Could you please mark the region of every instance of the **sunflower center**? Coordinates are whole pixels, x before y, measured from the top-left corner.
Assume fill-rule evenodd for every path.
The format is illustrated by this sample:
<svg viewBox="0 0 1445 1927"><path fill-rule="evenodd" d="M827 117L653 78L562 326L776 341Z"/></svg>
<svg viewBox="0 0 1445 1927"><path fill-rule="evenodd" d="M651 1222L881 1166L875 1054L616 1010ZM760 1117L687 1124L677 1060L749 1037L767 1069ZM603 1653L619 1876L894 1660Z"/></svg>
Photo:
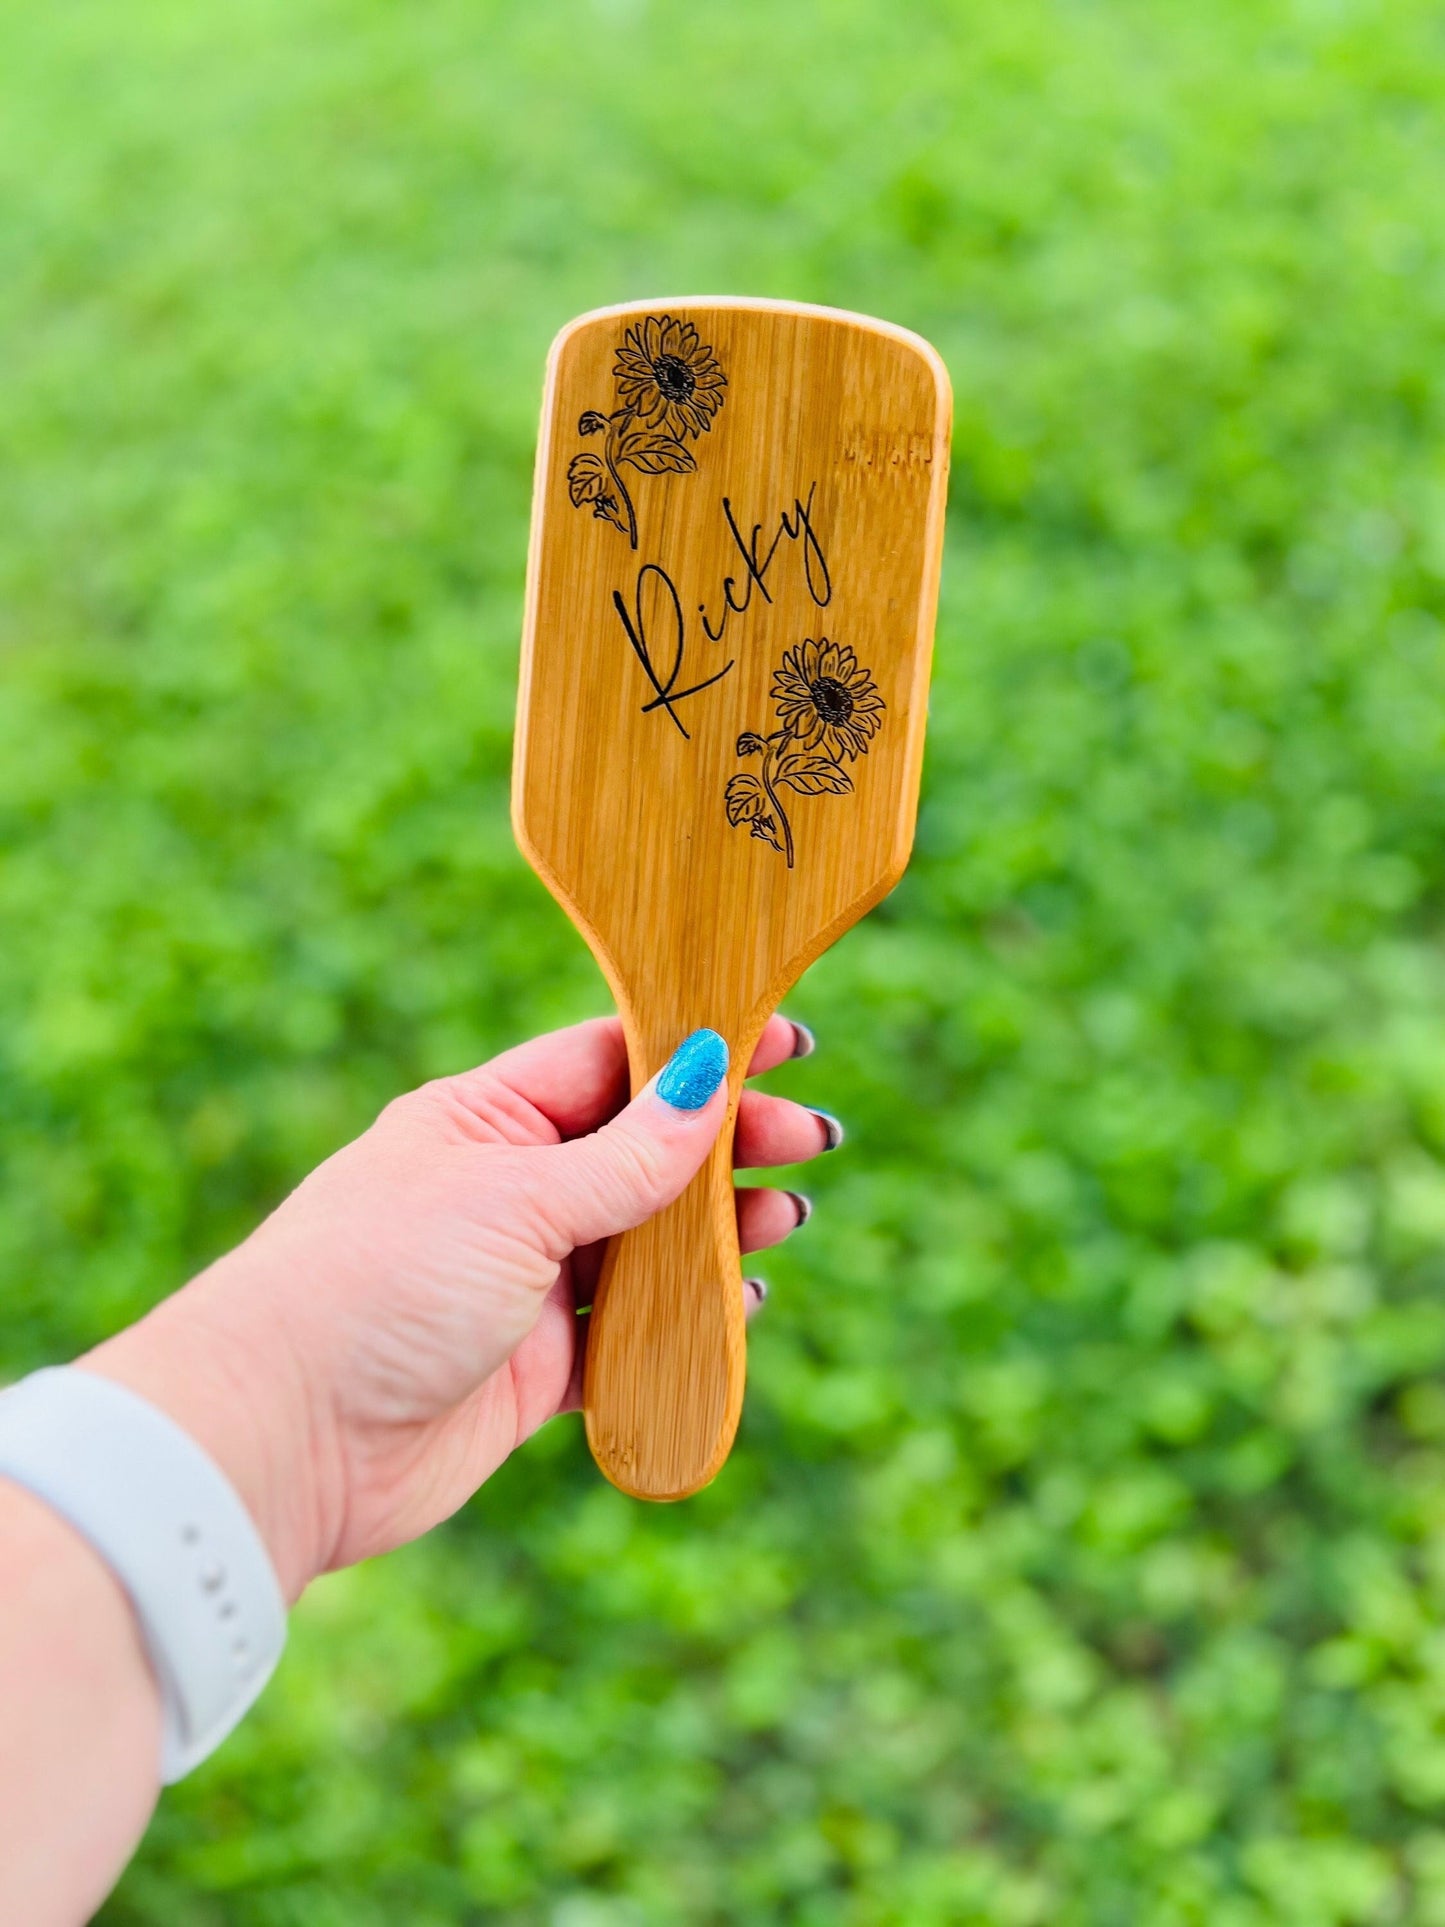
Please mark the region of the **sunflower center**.
<svg viewBox="0 0 1445 1927"><path fill-rule="evenodd" d="M677 403L691 400L696 388L696 377L687 363L677 356L664 353L653 358L651 365L659 390L668 401Z"/></svg>
<svg viewBox="0 0 1445 1927"><path fill-rule="evenodd" d="M825 723L836 726L847 724L854 710L854 696L844 684L831 677L820 676L809 684L813 705L818 715Z"/></svg>

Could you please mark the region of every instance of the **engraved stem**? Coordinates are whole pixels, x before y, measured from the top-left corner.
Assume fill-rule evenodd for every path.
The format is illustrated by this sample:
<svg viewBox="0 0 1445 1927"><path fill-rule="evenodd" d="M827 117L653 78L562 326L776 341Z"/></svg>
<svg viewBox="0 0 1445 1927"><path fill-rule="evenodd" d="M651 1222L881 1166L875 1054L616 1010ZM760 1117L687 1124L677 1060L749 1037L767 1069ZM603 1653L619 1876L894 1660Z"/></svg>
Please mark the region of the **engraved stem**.
<svg viewBox="0 0 1445 1927"><path fill-rule="evenodd" d="M794 867L794 842L790 822L770 779L775 761L784 754L792 740L791 733L784 728L768 738L761 770L761 783L784 835L786 863L789 868Z"/></svg>
<svg viewBox="0 0 1445 1927"><path fill-rule="evenodd" d="M608 419L608 429L604 444L604 460L626 510L630 543L633 550L638 548L638 533L636 517L631 497L614 458L614 448L631 417L630 411L620 410Z"/></svg>

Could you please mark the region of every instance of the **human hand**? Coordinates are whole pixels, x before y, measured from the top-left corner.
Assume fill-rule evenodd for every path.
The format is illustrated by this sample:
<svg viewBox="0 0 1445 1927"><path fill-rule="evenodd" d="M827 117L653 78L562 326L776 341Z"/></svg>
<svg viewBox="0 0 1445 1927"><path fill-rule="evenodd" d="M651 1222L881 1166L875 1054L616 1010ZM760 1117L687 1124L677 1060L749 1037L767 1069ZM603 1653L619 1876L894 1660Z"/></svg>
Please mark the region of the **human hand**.
<svg viewBox="0 0 1445 1927"><path fill-rule="evenodd" d="M578 1405L586 1319L605 1238L639 1223L676 1198L700 1166L727 1113L725 1083L697 1110L676 1109L649 1087L628 1105L626 1049L616 1018L595 1020L530 1041L467 1073L437 1080L391 1103L368 1131L318 1167L249 1239L140 1322L78 1362L130 1386L181 1422L231 1476L266 1539L288 1598L295 1598L313 1575L400 1545L450 1514L547 1418ZM746 1090L738 1114L735 1161L745 1167L801 1162L838 1141L826 1117L788 1100ZM740 1245L745 1252L777 1243L801 1222L806 1208L793 1193L752 1187L737 1192ZM748 1071L755 1075L798 1053L799 1030L776 1016L765 1029Z"/></svg>

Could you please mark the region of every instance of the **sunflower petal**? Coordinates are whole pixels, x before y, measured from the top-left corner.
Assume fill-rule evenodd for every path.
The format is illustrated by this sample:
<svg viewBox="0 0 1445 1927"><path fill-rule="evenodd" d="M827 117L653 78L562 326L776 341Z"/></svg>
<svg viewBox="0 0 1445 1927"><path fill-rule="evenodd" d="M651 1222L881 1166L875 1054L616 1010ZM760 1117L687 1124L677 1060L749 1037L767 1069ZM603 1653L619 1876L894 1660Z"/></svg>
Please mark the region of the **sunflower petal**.
<svg viewBox="0 0 1445 1927"><path fill-rule="evenodd" d="M803 675L800 649L791 649L784 652L779 670L775 673L774 684L775 691L788 687L795 689L800 697L806 699L807 692L806 681Z"/></svg>

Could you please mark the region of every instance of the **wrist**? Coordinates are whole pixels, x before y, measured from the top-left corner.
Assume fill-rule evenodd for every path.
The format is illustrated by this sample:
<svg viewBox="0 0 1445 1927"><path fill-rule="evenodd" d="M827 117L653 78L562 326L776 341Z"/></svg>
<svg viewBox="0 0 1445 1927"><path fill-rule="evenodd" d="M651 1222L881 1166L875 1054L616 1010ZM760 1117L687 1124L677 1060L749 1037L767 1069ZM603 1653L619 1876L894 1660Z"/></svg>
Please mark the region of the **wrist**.
<svg viewBox="0 0 1445 1927"><path fill-rule="evenodd" d="M266 1547L288 1606L326 1565L336 1534L329 1521L328 1440L316 1414L306 1375L263 1294L226 1270L240 1254L233 1254L142 1319L75 1362L80 1368L109 1378L142 1396L182 1427L221 1469L246 1507Z"/></svg>

